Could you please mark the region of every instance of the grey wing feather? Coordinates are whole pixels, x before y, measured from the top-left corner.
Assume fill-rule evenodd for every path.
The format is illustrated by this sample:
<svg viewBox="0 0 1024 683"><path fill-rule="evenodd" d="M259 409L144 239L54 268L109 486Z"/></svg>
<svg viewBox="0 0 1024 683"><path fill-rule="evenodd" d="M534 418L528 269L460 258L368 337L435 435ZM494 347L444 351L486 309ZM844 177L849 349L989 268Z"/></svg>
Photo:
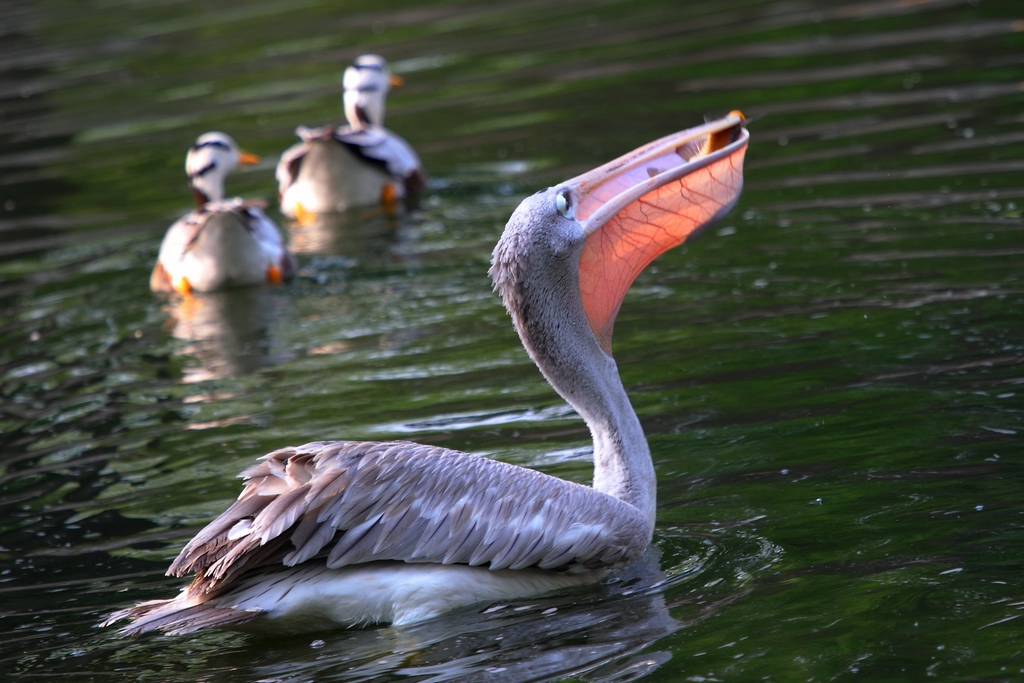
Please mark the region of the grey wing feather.
<svg viewBox="0 0 1024 683"><path fill-rule="evenodd" d="M121 635L128 636L138 635L151 630L162 630L168 635L180 635L211 627L245 623L259 616L261 612L254 610L240 610L228 608L219 608L207 603L183 607L174 599L143 602L131 608L118 611L110 615L100 625L106 626L121 620L128 619L132 622L120 629Z"/></svg>
<svg viewBox="0 0 1024 683"><path fill-rule="evenodd" d="M317 442L273 452L242 474L248 480L238 500L187 544L170 568L168 574L198 573L194 590L206 593L239 577L244 571L269 564L293 565L322 556L332 568L380 560L486 565L492 569L538 567L549 569L593 568L624 563L637 558L649 542L646 519L632 506L590 488L530 470L466 453L405 442Z"/></svg>

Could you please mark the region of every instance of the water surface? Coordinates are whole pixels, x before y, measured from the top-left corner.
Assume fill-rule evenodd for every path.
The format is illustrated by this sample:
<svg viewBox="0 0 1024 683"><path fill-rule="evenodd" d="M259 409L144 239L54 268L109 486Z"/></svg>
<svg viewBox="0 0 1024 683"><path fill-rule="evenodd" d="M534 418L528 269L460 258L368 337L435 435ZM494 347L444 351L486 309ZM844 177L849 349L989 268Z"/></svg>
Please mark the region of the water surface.
<svg viewBox="0 0 1024 683"><path fill-rule="evenodd" d="M569 2L326 3L269 1L257 3L11 2L0 8L0 595L0 669L12 680L252 681L527 680L1017 680L1024 676L1024 528L1022 221L1024 162L1024 15L1011 2ZM528 361L486 277L490 250L520 198L662 135L736 108L747 113L752 134L744 195L725 221L657 262L633 286L616 324L615 356L652 448L659 479L659 522L649 556L605 585L506 605L485 605L411 627L278 635L234 631L123 641L95 624L112 608L173 594L181 583L162 574L184 541L239 493L237 473L266 451L315 439L404 438L466 450L588 483L589 434ZM202 131L224 129L265 162L231 176L229 192L274 200L273 166L297 125L338 120L340 70L354 55L383 53L407 82L389 100L388 124L416 146L433 179L421 213L409 217L362 210L290 232L301 276L289 285L166 302L145 288L161 234L190 203L182 167L185 149Z"/></svg>

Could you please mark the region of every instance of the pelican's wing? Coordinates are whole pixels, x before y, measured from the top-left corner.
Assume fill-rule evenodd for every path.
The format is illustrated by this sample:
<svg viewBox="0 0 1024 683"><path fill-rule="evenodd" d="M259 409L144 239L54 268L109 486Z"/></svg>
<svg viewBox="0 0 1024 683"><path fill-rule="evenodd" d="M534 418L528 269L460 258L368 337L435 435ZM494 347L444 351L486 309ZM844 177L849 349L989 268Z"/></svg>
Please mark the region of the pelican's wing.
<svg viewBox="0 0 1024 683"><path fill-rule="evenodd" d="M494 569L536 567L551 569L604 567L629 562L640 555L649 541L647 522L634 507L588 487L501 462L454 451L405 442L317 442L273 452L243 474L248 481L238 500L190 541L170 567L168 574L198 573L193 589L205 593L237 579L243 572L266 565L291 565L322 556L332 568L380 560L479 565Z"/></svg>

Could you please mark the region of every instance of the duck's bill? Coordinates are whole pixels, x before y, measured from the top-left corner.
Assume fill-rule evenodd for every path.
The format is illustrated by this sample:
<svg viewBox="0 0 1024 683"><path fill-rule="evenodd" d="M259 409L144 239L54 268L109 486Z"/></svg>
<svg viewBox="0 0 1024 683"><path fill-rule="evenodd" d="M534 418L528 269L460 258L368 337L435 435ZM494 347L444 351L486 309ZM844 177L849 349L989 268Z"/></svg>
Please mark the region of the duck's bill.
<svg viewBox="0 0 1024 683"><path fill-rule="evenodd" d="M635 278L657 256L683 242L699 230L714 223L736 203L742 187L742 169L749 136L742 113L732 112L724 118L661 138L565 183L576 195L576 217L587 235L579 266L581 295L590 326L604 350L610 354L613 323L624 295Z"/></svg>
<svg viewBox="0 0 1024 683"><path fill-rule="evenodd" d="M254 165L260 162L260 158L258 155L253 154L244 151L240 151L239 158L239 165Z"/></svg>

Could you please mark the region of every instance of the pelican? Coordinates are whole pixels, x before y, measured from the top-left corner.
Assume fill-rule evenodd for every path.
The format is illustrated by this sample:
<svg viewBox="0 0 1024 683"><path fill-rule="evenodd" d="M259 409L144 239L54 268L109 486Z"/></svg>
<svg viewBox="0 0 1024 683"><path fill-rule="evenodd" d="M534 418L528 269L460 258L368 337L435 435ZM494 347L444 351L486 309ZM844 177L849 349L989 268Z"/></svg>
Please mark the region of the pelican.
<svg viewBox="0 0 1024 683"><path fill-rule="evenodd" d="M259 201L244 201L239 198L224 200L224 181L227 174L238 166L257 163L260 157L241 151L231 136L218 132L209 132L200 136L188 151L185 166L197 208L173 224L165 235L150 280L152 291L187 294L193 291L210 291L232 286L278 283L292 276L293 262L277 228L263 212L264 204Z"/></svg>
<svg viewBox="0 0 1024 683"><path fill-rule="evenodd" d="M284 152L276 170L281 212L303 222L309 215L343 211L349 208L379 204L392 205L399 197L413 198L425 185L425 175L417 155L405 140L383 127L386 96L392 86L401 84L401 79L390 74L386 60L376 55L362 55L345 70L343 78L343 102L347 125L338 127L326 126L317 128L297 127L296 134L303 140Z"/></svg>
<svg viewBox="0 0 1024 683"><path fill-rule="evenodd" d="M156 630L172 634L249 621L262 614L300 628L322 628L325 619L347 627L375 623L409 624L471 603L524 597L601 579L608 570L637 560L652 539L656 509L656 474L641 425L628 400L611 353L612 326L624 294L637 274L654 258L725 214L738 199L748 135L740 112L663 138L598 168L527 198L516 208L494 250L490 274L526 350L551 385L584 419L593 437L594 473L591 487L480 456L409 442L315 442L274 451L241 474L247 481L237 501L189 541L171 565L168 575L196 575L176 598L145 602L112 614L104 624L129 619L124 635Z"/></svg>

